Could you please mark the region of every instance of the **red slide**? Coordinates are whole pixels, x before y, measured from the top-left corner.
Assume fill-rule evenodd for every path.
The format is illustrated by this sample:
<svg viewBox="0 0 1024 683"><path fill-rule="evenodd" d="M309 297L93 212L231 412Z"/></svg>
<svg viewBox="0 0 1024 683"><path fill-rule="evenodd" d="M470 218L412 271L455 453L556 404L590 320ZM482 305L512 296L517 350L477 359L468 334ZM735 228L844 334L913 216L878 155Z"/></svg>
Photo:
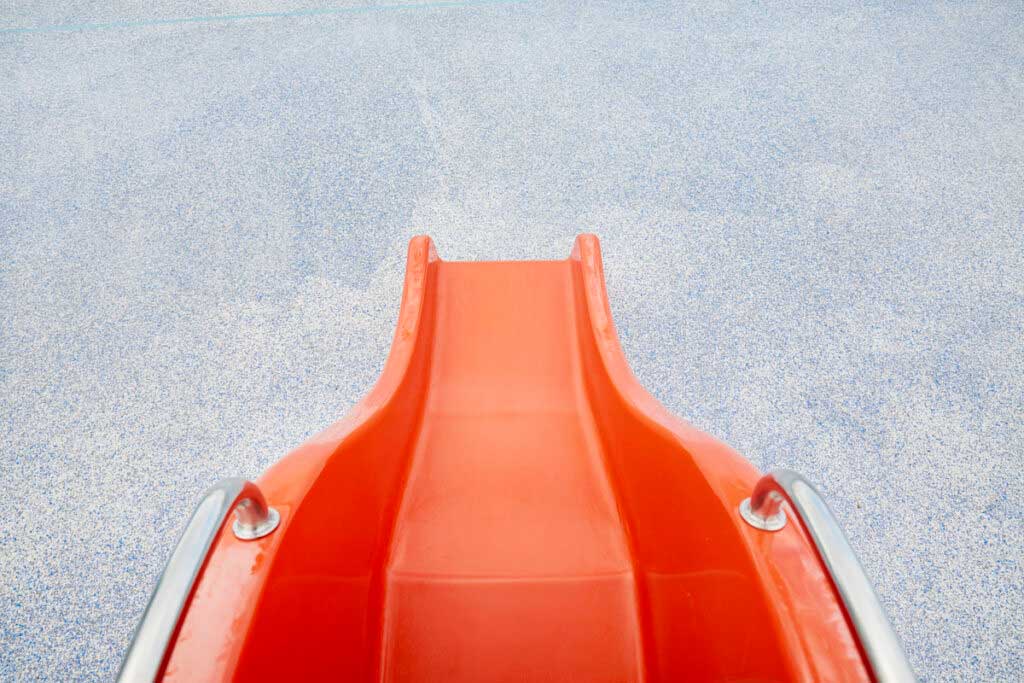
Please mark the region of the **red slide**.
<svg viewBox="0 0 1024 683"><path fill-rule="evenodd" d="M393 348L378 383L350 414L288 455L260 478L257 485L281 519L276 531L256 540L238 539L227 522L215 535L160 663L162 681L199 681L866 681L877 677L840 594L806 524L790 523L775 532L752 527L737 511L761 478L757 470L735 452L666 412L636 381L623 358L609 310L597 237L583 235L566 261L443 262L428 237L413 238Z"/></svg>

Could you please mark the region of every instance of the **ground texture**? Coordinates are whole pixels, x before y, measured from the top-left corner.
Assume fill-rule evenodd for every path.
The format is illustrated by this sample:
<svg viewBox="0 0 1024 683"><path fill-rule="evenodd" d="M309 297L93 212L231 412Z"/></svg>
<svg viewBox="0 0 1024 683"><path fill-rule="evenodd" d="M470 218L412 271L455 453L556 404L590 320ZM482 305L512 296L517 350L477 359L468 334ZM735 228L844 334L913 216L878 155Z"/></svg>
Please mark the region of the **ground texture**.
<svg viewBox="0 0 1024 683"><path fill-rule="evenodd" d="M919 674L926 680L1021 680L1024 663L1024 5L913 4L850 6L649 3L437 2L415 5L211 2L13 3L0 11L0 679L109 681L191 505L211 482L226 475L253 476L344 412L370 387L382 365L397 312L406 240L428 232L449 259L565 258L578 231L594 231L603 239L612 306L627 355L640 379L669 408L738 449L763 469L790 466L820 483L863 560Z"/></svg>

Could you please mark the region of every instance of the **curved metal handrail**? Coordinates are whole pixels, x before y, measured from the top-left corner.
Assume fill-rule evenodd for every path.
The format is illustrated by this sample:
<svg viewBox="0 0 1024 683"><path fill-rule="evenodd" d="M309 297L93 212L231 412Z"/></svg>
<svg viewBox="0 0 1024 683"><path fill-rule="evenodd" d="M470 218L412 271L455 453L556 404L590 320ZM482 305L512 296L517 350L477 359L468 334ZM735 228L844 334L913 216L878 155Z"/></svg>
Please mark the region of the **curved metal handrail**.
<svg viewBox="0 0 1024 683"><path fill-rule="evenodd" d="M124 659L117 679L118 683L136 683L154 681L159 674L170 642L212 545L229 514L234 510L237 516L233 526L234 535L243 540L251 540L265 536L276 529L280 521L280 514L268 504L256 484L241 478L229 478L221 481L208 490L194 511L155 588Z"/></svg>
<svg viewBox="0 0 1024 683"><path fill-rule="evenodd" d="M909 683L917 681L904 652L899 639L885 613L872 586L839 524L818 491L798 473L788 470L776 470L762 477L756 485L751 497L741 502L740 513L744 520L756 528L767 531L775 531L784 527L787 519L781 503L787 502L800 519L815 545L836 587L877 680L883 683Z"/></svg>

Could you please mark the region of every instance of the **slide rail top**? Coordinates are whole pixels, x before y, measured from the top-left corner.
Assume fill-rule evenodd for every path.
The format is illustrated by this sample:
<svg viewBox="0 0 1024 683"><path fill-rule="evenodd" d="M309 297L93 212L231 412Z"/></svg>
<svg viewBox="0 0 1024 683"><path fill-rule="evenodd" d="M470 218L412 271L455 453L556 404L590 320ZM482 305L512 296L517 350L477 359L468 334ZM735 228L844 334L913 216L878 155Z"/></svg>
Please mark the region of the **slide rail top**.
<svg viewBox="0 0 1024 683"><path fill-rule="evenodd" d="M228 478L222 480L206 492L193 513L159 580L143 615L132 642L125 656L117 679L118 683L138 683L157 680L167 655L169 646L212 546L231 512L237 512L232 528L234 535L241 540L254 540L272 533L281 522L278 511L268 506L262 492L256 484L241 478Z"/></svg>
<svg viewBox="0 0 1024 683"><path fill-rule="evenodd" d="M882 683L912 683L917 681L900 642L863 568L835 517L818 491L800 474L790 470L780 469L765 475L756 484L751 497L744 500L739 507L740 516L751 526L764 531L776 531L784 527L787 522L783 502L788 503L813 541L837 590L876 679Z"/></svg>

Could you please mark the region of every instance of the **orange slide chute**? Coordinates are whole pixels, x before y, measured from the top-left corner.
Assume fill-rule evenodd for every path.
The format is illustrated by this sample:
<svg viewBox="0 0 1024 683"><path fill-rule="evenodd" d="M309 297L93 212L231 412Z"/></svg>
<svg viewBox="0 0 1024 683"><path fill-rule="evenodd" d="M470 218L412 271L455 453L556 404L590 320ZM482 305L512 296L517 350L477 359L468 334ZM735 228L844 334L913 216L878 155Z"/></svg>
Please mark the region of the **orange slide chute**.
<svg viewBox="0 0 1024 683"><path fill-rule="evenodd" d="M582 235L566 261L443 262L426 236L411 240L402 302L391 352L377 385L348 415L284 458L261 477L258 484L282 518L278 531L257 541L239 541L226 526L216 538L163 668L163 681L263 680L432 681L863 681L871 678L843 607L810 539L798 523L767 534L746 525L735 511L760 477L756 469L734 451L669 414L635 380L622 355L608 306L597 237Z"/></svg>

